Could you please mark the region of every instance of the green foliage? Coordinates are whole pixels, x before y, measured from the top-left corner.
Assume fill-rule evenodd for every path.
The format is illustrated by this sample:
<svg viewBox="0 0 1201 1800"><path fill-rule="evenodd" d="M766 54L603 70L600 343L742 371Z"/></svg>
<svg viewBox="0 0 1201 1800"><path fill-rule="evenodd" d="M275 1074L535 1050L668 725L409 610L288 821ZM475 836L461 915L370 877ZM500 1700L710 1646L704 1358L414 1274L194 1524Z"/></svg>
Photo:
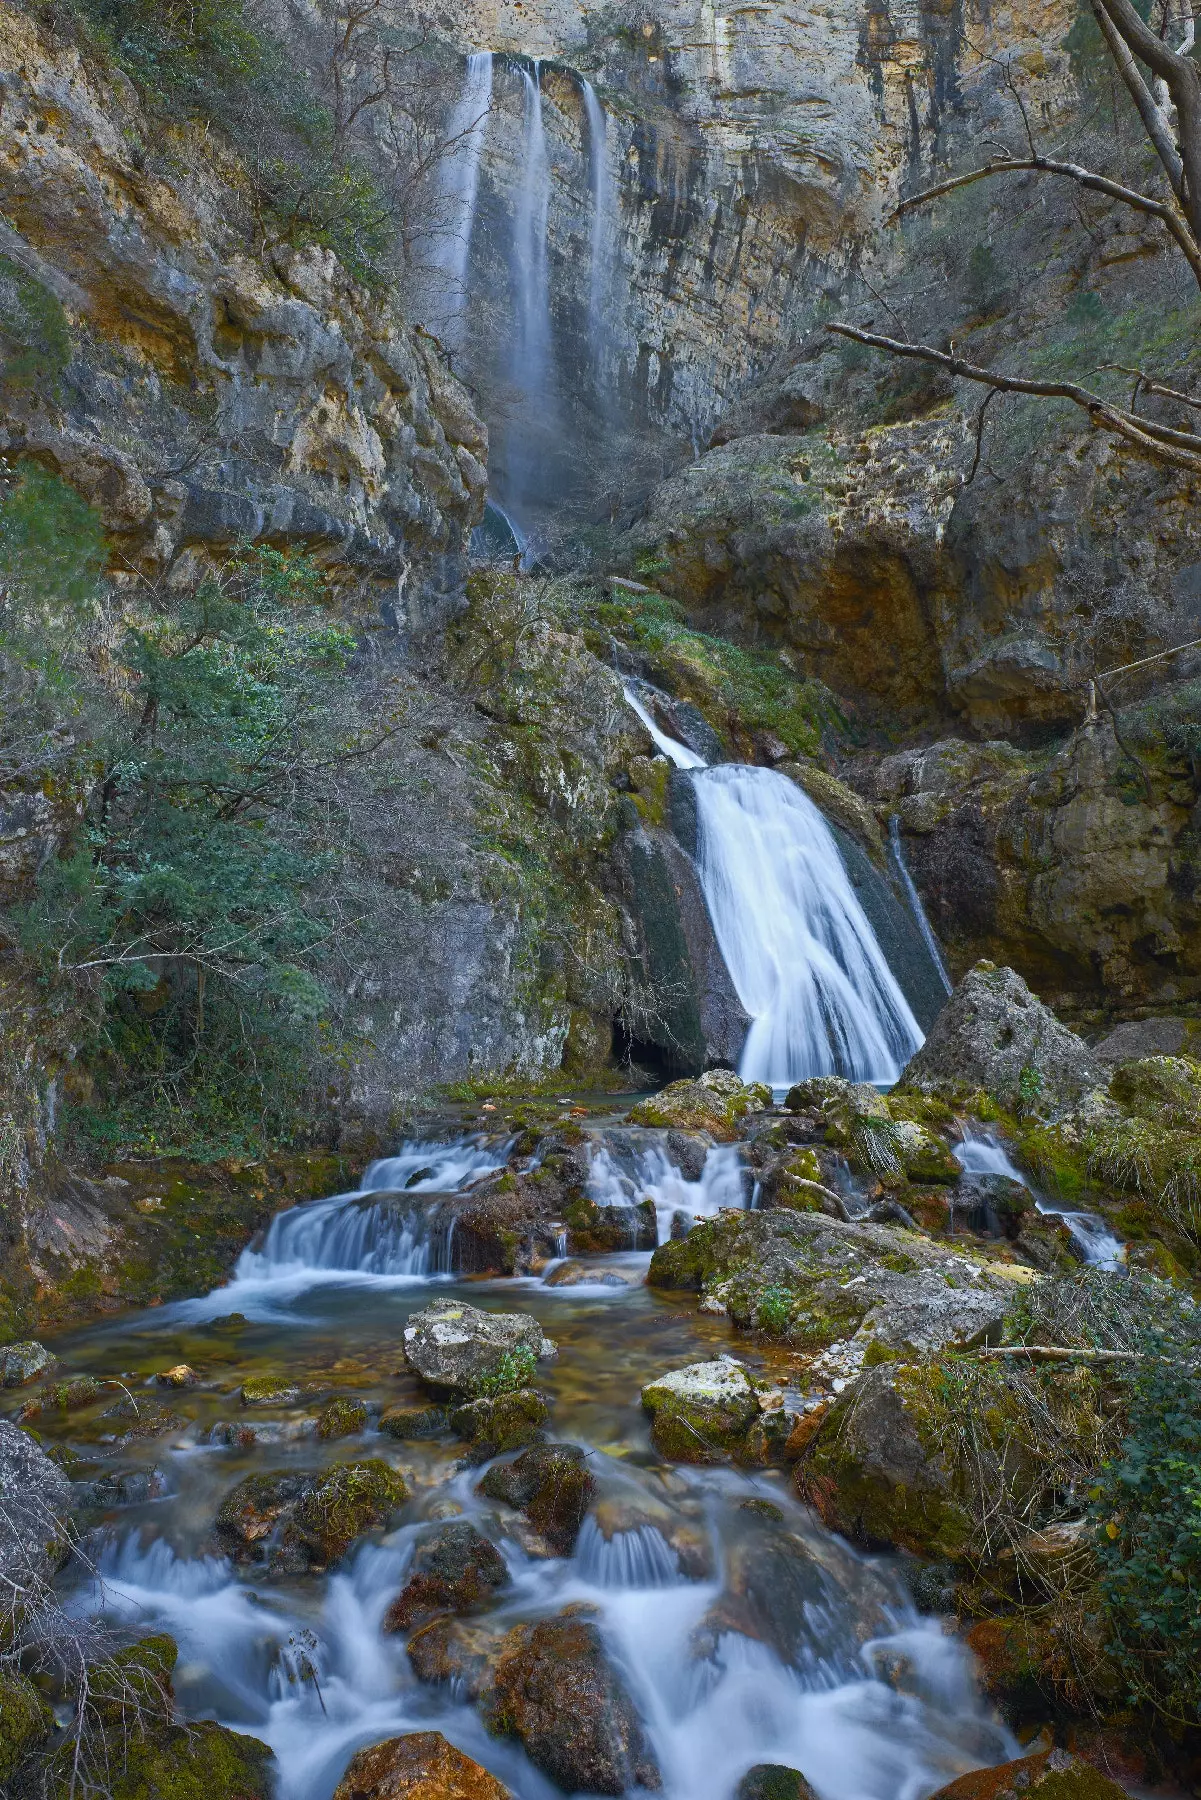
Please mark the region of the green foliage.
<svg viewBox="0 0 1201 1800"><path fill-rule="evenodd" d="M0 253L0 384L11 389L37 390L52 396L57 393L59 380L70 359L71 341L65 313L57 297L12 259Z"/></svg>
<svg viewBox="0 0 1201 1800"><path fill-rule="evenodd" d="M1102 327L1106 321L1106 312L1099 295L1093 291L1079 288L1072 296L1066 309L1066 318L1070 325L1077 329L1092 330Z"/></svg>
<svg viewBox="0 0 1201 1800"><path fill-rule="evenodd" d="M1134 1703L1146 1703L1175 1721L1195 1725L1201 1720L1201 1403L1198 1398L1196 1319L1184 1318L1147 1330L1140 1345L1146 1358L1129 1385L1128 1431L1119 1455L1106 1465L1092 1496L1101 1587L1111 1653L1120 1665Z"/></svg>
<svg viewBox="0 0 1201 1800"><path fill-rule="evenodd" d="M76 625L96 604L107 556L99 515L74 490L36 464L23 464L17 481L0 502L0 587L5 599L0 627L0 650L10 649L24 655L46 654L41 632L48 623L63 629Z"/></svg>
<svg viewBox="0 0 1201 1800"><path fill-rule="evenodd" d="M504 1353L493 1371L475 1379L471 1391L477 1398L497 1397L528 1388L535 1377L537 1362L534 1352L525 1345Z"/></svg>
<svg viewBox="0 0 1201 1800"><path fill-rule="evenodd" d="M969 252L964 280L964 298L972 314L981 319L993 316L1006 310L1009 298L1009 284L1004 268L990 244L977 244Z"/></svg>
<svg viewBox="0 0 1201 1800"><path fill-rule="evenodd" d="M787 1288L774 1284L766 1287L758 1297L755 1310L757 1323L760 1328L779 1337L786 1332L791 1321L794 1303L792 1294Z"/></svg>

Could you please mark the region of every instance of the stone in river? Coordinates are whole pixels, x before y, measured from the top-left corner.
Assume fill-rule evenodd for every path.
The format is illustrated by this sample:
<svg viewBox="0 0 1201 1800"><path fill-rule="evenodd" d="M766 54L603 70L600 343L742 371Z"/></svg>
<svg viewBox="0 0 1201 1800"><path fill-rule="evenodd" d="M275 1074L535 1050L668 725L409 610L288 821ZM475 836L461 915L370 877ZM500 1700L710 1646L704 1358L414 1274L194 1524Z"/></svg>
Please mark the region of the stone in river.
<svg viewBox="0 0 1201 1800"><path fill-rule="evenodd" d="M479 1765L449 1743L440 1732L421 1732L390 1738L355 1754L332 1800L512 1800L511 1792Z"/></svg>
<svg viewBox="0 0 1201 1800"><path fill-rule="evenodd" d="M572 1550L595 1489L595 1479L586 1465L586 1453L580 1446L558 1443L530 1447L511 1464L495 1466L485 1474L476 1491L521 1510L527 1521L557 1555L568 1555Z"/></svg>
<svg viewBox="0 0 1201 1800"><path fill-rule="evenodd" d="M695 1463L719 1463L744 1449L747 1432L759 1413L758 1387L742 1366L728 1357L709 1362L697 1363L667 1373L642 1389L642 1405L652 1416L652 1439L660 1453L673 1460Z"/></svg>
<svg viewBox="0 0 1201 1800"><path fill-rule="evenodd" d="M788 1766L772 1764L758 1764L751 1768L742 1779L736 1791L735 1800L818 1800L816 1792L803 1775Z"/></svg>
<svg viewBox="0 0 1201 1800"><path fill-rule="evenodd" d="M44 1346L34 1340L7 1344L0 1349L0 1386L8 1388L22 1386L34 1380L52 1366L56 1360Z"/></svg>
<svg viewBox="0 0 1201 1800"><path fill-rule="evenodd" d="M969 1773L937 1791L931 1800L1125 1800L1125 1789L1087 1763L1060 1749L1053 1750Z"/></svg>
<svg viewBox="0 0 1201 1800"><path fill-rule="evenodd" d="M457 1435L473 1446L472 1461L481 1462L493 1456L539 1442L544 1434L542 1428L549 1415L546 1400L534 1389L520 1389L515 1392L472 1400L450 1410L450 1425Z"/></svg>
<svg viewBox="0 0 1201 1800"><path fill-rule="evenodd" d="M507 1584L509 1577L503 1557L486 1537L467 1521L454 1521L443 1526L417 1546L406 1585L385 1615L383 1629L389 1632L407 1630L424 1623L441 1613L463 1613L488 1603L498 1589Z"/></svg>
<svg viewBox="0 0 1201 1800"><path fill-rule="evenodd" d="M476 1395L487 1391L489 1382L504 1381L518 1351L536 1360L554 1354L554 1345L543 1336L541 1326L531 1315L519 1313L490 1313L465 1303L440 1298L411 1316L404 1330L403 1346L406 1362L427 1385L442 1392Z"/></svg>

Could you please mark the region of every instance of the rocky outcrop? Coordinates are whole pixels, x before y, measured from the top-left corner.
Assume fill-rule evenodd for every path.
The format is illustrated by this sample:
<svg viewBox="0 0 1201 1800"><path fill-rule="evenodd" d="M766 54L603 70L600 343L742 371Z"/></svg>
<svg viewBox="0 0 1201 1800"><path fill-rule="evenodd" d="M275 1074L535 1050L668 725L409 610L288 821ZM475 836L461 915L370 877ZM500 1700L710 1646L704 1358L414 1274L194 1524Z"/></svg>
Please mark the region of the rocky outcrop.
<svg viewBox="0 0 1201 1800"><path fill-rule="evenodd" d="M358 576L390 583L415 563L407 627L421 622L422 592L452 587L468 531L482 511L488 439L466 392L442 365L432 342L409 329L392 306L358 288L328 250L278 248L263 260L254 256L235 169L225 178L197 140L169 162L137 153L154 135L128 81L105 73L11 6L0 17L0 59L9 73L4 91L0 199L8 226L2 252L59 308L74 334L70 383L58 405L10 404L0 428L0 445L8 455L33 454L95 502L124 555L155 576L188 549L219 553L246 539L303 546Z"/></svg>
<svg viewBox="0 0 1201 1800"><path fill-rule="evenodd" d="M333 1800L512 1800L511 1792L479 1765L448 1742L440 1732L423 1732L392 1738L355 1753L336 1791Z"/></svg>
<svg viewBox="0 0 1201 1800"><path fill-rule="evenodd" d="M1105 1085L1106 1073L1082 1040L1070 1031L1033 995L1015 971L981 961L963 978L924 1041L902 1073L900 1088L952 1098L981 1090L1013 1112L1063 1108L1092 1088Z"/></svg>
<svg viewBox="0 0 1201 1800"><path fill-rule="evenodd" d="M72 1486L63 1472L47 1455L33 1437L8 1421L0 1421L0 1570L4 1575L5 1595L0 1612L0 1649L8 1642L26 1607L38 1601L68 1548L67 1521L72 1505Z"/></svg>
<svg viewBox="0 0 1201 1800"><path fill-rule="evenodd" d="M1067 1800L1120 1800L1127 1790L1090 1764L1064 1750L1055 1749L964 1775L938 1791L931 1800L1020 1800Z"/></svg>

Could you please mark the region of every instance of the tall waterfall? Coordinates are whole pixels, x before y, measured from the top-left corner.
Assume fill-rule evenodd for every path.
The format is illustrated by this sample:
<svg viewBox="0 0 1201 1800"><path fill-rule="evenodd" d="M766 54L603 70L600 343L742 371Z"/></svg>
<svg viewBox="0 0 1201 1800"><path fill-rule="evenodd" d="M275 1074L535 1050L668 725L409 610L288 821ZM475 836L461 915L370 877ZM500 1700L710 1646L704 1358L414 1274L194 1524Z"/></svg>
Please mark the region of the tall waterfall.
<svg viewBox="0 0 1201 1800"><path fill-rule="evenodd" d="M436 290L431 297L441 336L452 349L459 346L463 333L469 253L478 195L480 165L493 86L493 53L476 51L467 57L464 90L450 116L447 128L448 151L439 171L439 202L444 225L436 240L433 260Z"/></svg>
<svg viewBox="0 0 1201 1800"><path fill-rule="evenodd" d="M855 893L833 835L818 808L791 780L771 770L737 763L707 767L699 756L655 727L645 707L627 690L632 705L650 728L658 746L680 767L692 771L697 805L699 875L717 940L738 996L752 1020L739 1062L741 1077L783 1087L812 1074L837 1073L858 1081L890 1083L924 1038Z"/></svg>
<svg viewBox="0 0 1201 1800"><path fill-rule="evenodd" d="M943 987L948 995L953 991L953 985L945 964L938 942L907 864L900 835L900 818L894 814L889 821L889 836L891 853L913 915Z"/></svg>
<svg viewBox="0 0 1201 1800"><path fill-rule="evenodd" d="M581 76L581 82L588 136L587 146L591 208L589 291L589 324L591 349L597 358L604 338L611 254L611 185L609 176L606 113L591 83Z"/></svg>
<svg viewBox="0 0 1201 1800"><path fill-rule="evenodd" d="M518 305L518 327L515 346L514 373L521 391L531 401L543 400L547 395L551 336L547 255L547 224L549 204L549 171L544 128L539 63L535 61L531 70L522 70L524 114L521 181L515 223L514 268Z"/></svg>

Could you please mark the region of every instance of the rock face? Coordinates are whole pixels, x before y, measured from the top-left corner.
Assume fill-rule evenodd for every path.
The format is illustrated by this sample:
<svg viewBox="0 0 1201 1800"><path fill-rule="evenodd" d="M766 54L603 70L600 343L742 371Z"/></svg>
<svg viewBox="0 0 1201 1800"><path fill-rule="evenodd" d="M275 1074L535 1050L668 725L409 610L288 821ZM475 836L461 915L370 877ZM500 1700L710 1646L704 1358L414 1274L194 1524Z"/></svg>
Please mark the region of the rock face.
<svg viewBox="0 0 1201 1800"><path fill-rule="evenodd" d="M417 1546L407 1583L384 1617L385 1631L409 1630L442 1613L465 1613L487 1603L509 1579L505 1561L489 1540L468 1521L447 1523Z"/></svg>
<svg viewBox="0 0 1201 1800"><path fill-rule="evenodd" d="M7 1421L0 1421L0 1567L6 1583L6 1599L0 1613L0 1646L6 1638L6 1624L20 1611L23 1596L36 1599L66 1552L65 1523L71 1507L72 1489L66 1476L29 1434Z"/></svg>
<svg viewBox="0 0 1201 1800"><path fill-rule="evenodd" d="M499 1380L510 1388L523 1384L506 1376L519 1354L531 1371L536 1360L553 1354L554 1348L533 1316L514 1313L492 1313L452 1300L437 1300L411 1316L403 1332L404 1358L412 1370L435 1391L467 1395L478 1394L491 1381Z"/></svg>
<svg viewBox="0 0 1201 1800"><path fill-rule="evenodd" d="M515 1628L503 1643L486 1706L491 1729L520 1738L533 1763L568 1792L619 1796L633 1786L658 1789L662 1781L632 1700L607 1658L597 1626L571 1610L558 1617Z"/></svg>
<svg viewBox="0 0 1201 1800"><path fill-rule="evenodd" d="M20 1343L11 1343L0 1348L0 1386L7 1388L19 1387L30 1383L53 1366L54 1359L44 1346L34 1341Z"/></svg>
<svg viewBox="0 0 1201 1800"><path fill-rule="evenodd" d="M951 1095L982 1088L1010 1111L1065 1107L1090 1088L1105 1085L1106 1073L1081 1039L1059 1023L1013 970L983 962L976 965L958 986L924 1042L902 1073L900 1087Z"/></svg>
<svg viewBox="0 0 1201 1800"><path fill-rule="evenodd" d="M513 1800L508 1789L436 1732L422 1732L389 1739L356 1753L335 1793L334 1800Z"/></svg>

